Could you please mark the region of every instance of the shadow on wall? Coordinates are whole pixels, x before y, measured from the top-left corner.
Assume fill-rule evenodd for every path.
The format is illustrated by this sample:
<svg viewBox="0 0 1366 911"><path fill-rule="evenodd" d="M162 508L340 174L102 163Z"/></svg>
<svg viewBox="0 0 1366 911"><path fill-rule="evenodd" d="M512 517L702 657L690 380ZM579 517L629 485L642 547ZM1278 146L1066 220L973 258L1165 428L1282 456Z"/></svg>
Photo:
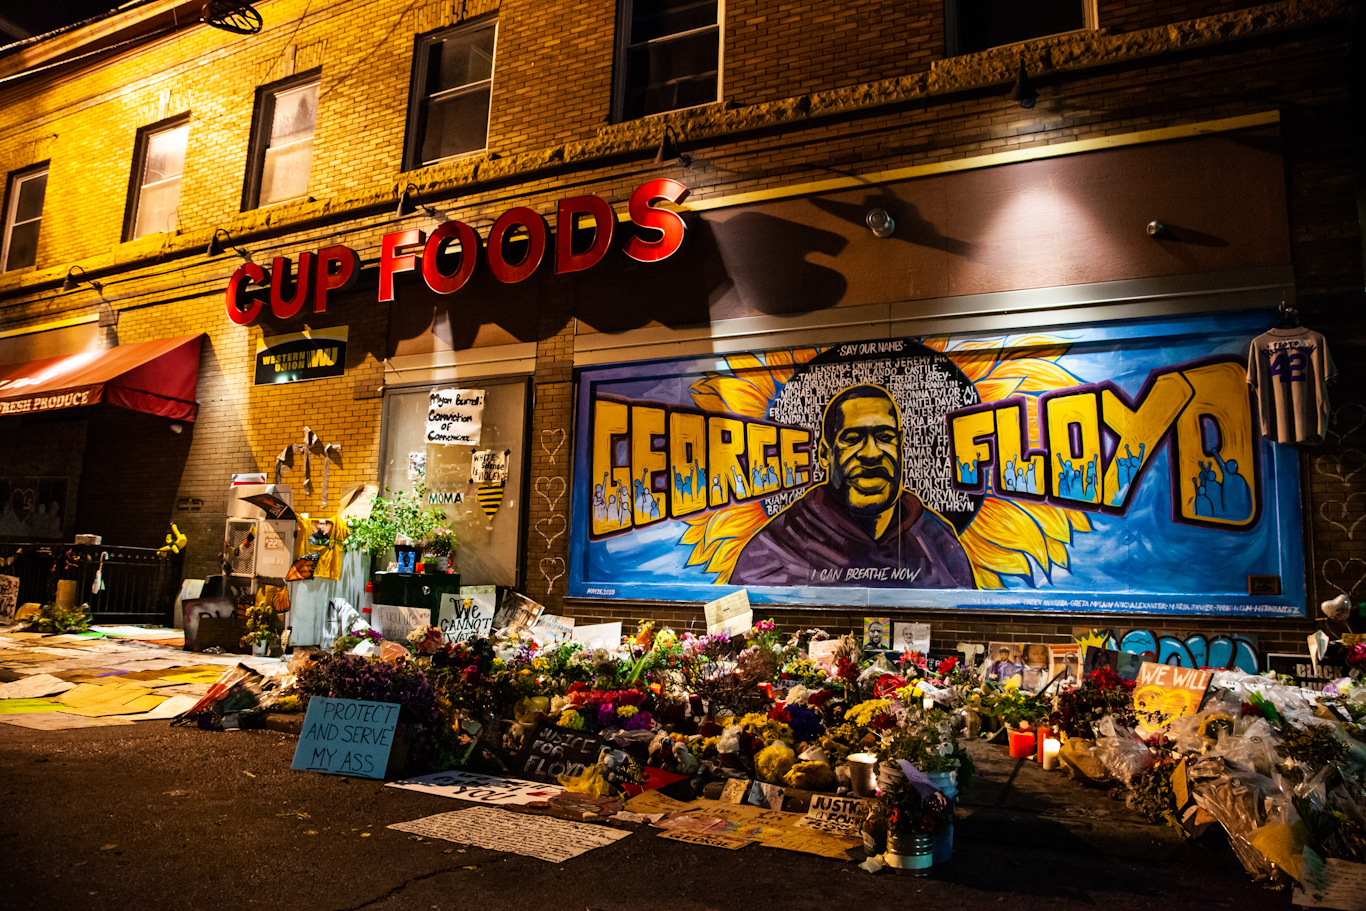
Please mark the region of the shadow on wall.
<svg viewBox="0 0 1366 911"><path fill-rule="evenodd" d="M194 424L105 405L93 406L88 419L85 456L76 515L76 533L100 534L108 544L157 548L164 543L164 536L175 512L175 503L194 436ZM177 422L183 430L178 434L170 429Z"/></svg>
<svg viewBox="0 0 1366 911"><path fill-rule="evenodd" d="M687 237L678 254L660 263L638 263L620 252L632 227L621 227L605 260L585 271L558 277L553 271L554 236L547 243L546 259L532 278L513 285L501 284L488 272L485 252L467 285L451 296L435 295L420 279L400 278L398 300L391 309L388 352L391 356L432 349L420 339L431 332L438 348L462 349L476 346L546 340L564 328L572 314L593 330L615 333L655 324L676 328L703 325L715 319L762 314L783 315L806 313L838 305L847 290L847 281L837 270L806 260L811 253L836 257L849 242L837 233L760 212L744 212L725 220L689 216ZM374 298L377 271L368 269L355 294ZM506 259L516 263L523 254L516 243L508 245ZM447 272L455 268L452 261L442 266Z"/></svg>
<svg viewBox="0 0 1366 911"><path fill-rule="evenodd" d="M941 251L973 261L975 249L973 243L946 236L933 224L922 217L916 205L899 198L884 186L877 191L867 193L859 203L816 197L810 199L814 206L849 223L866 229L868 212L872 209L881 208L891 215L895 223L895 230L888 239Z"/></svg>

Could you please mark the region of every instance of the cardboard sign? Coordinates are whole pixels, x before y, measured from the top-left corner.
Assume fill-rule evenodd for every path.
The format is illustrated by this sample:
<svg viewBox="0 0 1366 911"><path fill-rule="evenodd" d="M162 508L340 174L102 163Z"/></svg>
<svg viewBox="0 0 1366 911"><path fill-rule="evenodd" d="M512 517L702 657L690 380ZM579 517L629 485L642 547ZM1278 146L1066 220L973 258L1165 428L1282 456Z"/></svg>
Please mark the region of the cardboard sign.
<svg viewBox="0 0 1366 911"><path fill-rule="evenodd" d="M264 511L267 519L276 520L284 520L295 519L296 515L288 503L273 494L265 493L240 498L259 507Z"/></svg>
<svg viewBox="0 0 1366 911"><path fill-rule="evenodd" d="M571 638L575 627L575 618L552 615L542 614L533 626L532 631L539 642L560 642Z"/></svg>
<svg viewBox="0 0 1366 911"><path fill-rule="evenodd" d="M486 484L491 483L505 483L508 479L508 464L510 456L510 449L499 452L492 450L476 450L473 454L471 472L471 480L476 483Z"/></svg>
<svg viewBox="0 0 1366 911"><path fill-rule="evenodd" d="M493 807L478 807L450 812L405 823L392 824L388 828L434 838L532 857L555 863L561 863L595 848L606 846L630 835L628 831L548 817L527 815Z"/></svg>
<svg viewBox="0 0 1366 911"><path fill-rule="evenodd" d="M676 830L663 831L658 837L697 845L735 850L754 843L750 840L722 834L709 834L705 832L695 832Z"/></svg>
<svg viewBox="0 0 1366 911"><path fill-rule="evenodd" d="M400 706L392 703L330 698L314 696L310 700L292 765L293 769L369 778L384 778Z"/></svg>
<svg viewBox="0 0 1366 911"><path fill-rule="evenodd" d="M488 605L475 603L474 598L466 598L454 593L447 593L442 596L438 624L448 642L458 642L477 637L488 637L492 632L494 617L494 609Z"/></svg>
<svg viewBox="0 0 1366 911"><path fill-rule="evenodd" d="M430 394L425 437L428 444L451 445L478 445L480 438L485 397L484 390L448 388L432 390Z"/></svg>
<svg viewBox="0 0 1366 911"><path fill-rule="evenodd" d="M13 618L17 609L19 586L19 578L12 576L0 575L0 619L7 620Z"/></svg>
<svg viewBox="0 0 1366 911"><path fill-rule="evenodd" d="M558 786L512 778L486 775L462 770L452 770L389 783L389 787L418 791L455 799L485 804L521 806L547 801L565 792Z"/></svg>
<svg viewBox="0 0 1366 911"><path fill-rule="evenodd" d="M813 663L833 673L841 646L839 639L832 639L828 640L812 641L808 644L808 656Z"/></svg>
<svg viewBox="0 0 1366 911"><path fill-rule="evenodd" d="M575 626L572 635L573 640L583 643L586 648L592 649L599 648L612 649L617 647L621 644L622 632L622 625L620 621L615 621L610 623Z"/></svg>
<svg viewBox="0 0 1366 911"><path fill-rule="evenodd" d="M514 635L521 630L530 628L544 611L544 607L526 596L511 590L504 592L503 598L493 618L493 628Z"/></svg>
<svg viewBox="0 0 1366 911"><path fill-rule="evenodd" d="M778 785L764 782L753 781L747 799L749 804L777 811L782 810L785 797L785 789Z"/></svg>
<svg viewBox="0 0 1366 911"><path fill-rule="evenodd" d="M1139 671L1133 697L1135 710L1142 719L1139 729L1149 732L1162 728L1174 717L1197 714L1213 676L1213 671L1192 669L1143 661Z"/></svg>
<svg viewBox="0 0 1366 911"><path fill-rule="evenodd" d="M517 759L516 768L518 773L540 781L555 782L560 775L579 775L588 767L596 764L604 743L602 739L594 735L558 727L543 722L538 725L534 734Z"/></svg>
<svg viewBox="0 0 1366 911"><path fill-rule="evenodd" d="M705 833L710 836L723 835L755 841L766 846L846 860L854 856L851 852L862 849L862 838L843 837L796 824L803 816L742 804L730 804L703 798L687 803L674 800L656 791L648 791L629 800L626 807L631 812L646 813L663 812L672 814L693 813L703 816L722 818L722 825Z"/></svg>
<svg viewBox="0 0 1366 911"><path fill-rule="evenodd" d="M1366 865L1338 858L1323 858L1307 845L1303 850L1300 878L1294 885L1292 899L1295 904L1306 907L1321 907L1346 911L1366 911Z"/></svg>
<svg viewBox="0 0 1366 911"><path fill-rule="evenodd" d="M807 815L798 825L861 838L862 816L862 799L854 797L842 797L824 794L813 794Z"/></svg>
<svg viewBox="0 0 1366 911"><path fill-rule="evenodd" d="M712 635L736 635L752 627L753 623L751 609L747 591L742 589L708 603L704 605L704 615L706 620L708 633Z"/></svg>
<svg viewBox="0 0 1366 911"><path fill-rule="evenodd" d="M402 641L414 629L431 625L431 611L424 608L414 608L390 605L374 605L372 611L372 625L389 641Z"/></svg>
<svg viewBox="0 0 1366 911"><path fill-rule="evenodd" d="M892 648L897 651L906 652L917 652L922 655L928 655L931 639L931 625L927 623L918 623L896 622L893 624L894 634Z"/></svg>
<svg viewBox="0 0 1366 911"><path fill-rule="evenodd" d="M750 781L743 779L728 779L723 788L720 800L725 803L742 804L749 789Z"/></svg>

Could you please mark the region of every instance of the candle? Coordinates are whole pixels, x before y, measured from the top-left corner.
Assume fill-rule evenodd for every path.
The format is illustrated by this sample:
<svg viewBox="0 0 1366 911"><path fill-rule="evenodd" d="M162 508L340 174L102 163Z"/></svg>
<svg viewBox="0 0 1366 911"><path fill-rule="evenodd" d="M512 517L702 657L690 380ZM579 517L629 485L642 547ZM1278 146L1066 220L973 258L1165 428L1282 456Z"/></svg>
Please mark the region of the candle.
<svg viewBox="0 0 1366 911"><path fill-rule="evenodd" d="M1060 741L1051 737L1044 740L1042 749L1043 753L1043 769L1049 771L1058 769L1059 763Z"/></svg>
<svg viewBox="0 0 1366 911"><path fill-rule="evenodd" d="M855 753L848 757L850 769L851 785L855 795L859 797L871 797L876 796L876 780L877 758L875 754L865 753Z"/></svg>
<svg viewBox="0 0 1366 911"><path fill-rule="evenodd" d="M1036 740L1034 732L1030 730L1008 730L1009 754L1011 758L1024 759L1032 759L1036 751Z"/></svg>
<svg viewBox="0 0 1366 911"><path fill-rule="evenodd" d="M924 710L928 712L934 707L935 701L933 697L929 696L924 696L923 705Z"/></svg>
<svg viewBox="0 0 1366 911"><path fill-rule="evenodd" d="M1037 728L1037 748L1036 761L1043 763L1043 755L1044 741L1048 738L1052 737L1054 733L1048 725L1042 725Z"/></svg>

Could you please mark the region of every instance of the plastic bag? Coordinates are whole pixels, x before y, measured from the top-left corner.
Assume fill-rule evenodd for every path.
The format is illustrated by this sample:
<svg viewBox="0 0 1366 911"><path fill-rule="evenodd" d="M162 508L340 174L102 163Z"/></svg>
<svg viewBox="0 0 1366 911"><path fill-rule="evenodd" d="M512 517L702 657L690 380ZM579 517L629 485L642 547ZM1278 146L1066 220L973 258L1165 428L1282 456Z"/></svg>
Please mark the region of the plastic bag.
<svg viewBox="0 0 1366 911"><path fill-rule="evenodd" d="M1059 756L1060 763L1071 779L1090 785L1100 786L1110 782L1110 776L1106 767L1096 754L1096 742L1087 739L1071 738L1061 745Z"/></svg>
<svg viewBox="0 0 1366 911"><path fill-rule="evenodd" d="M1254 832L1261 827L1255 793L1246 783L1233 776L1222 776L1218 778L1196 783L1193 789L1193 796L1198 806L1216 818L1226 831L1232 848L1247 872L1260 879L1272 877L1276 871L1273 865L1251 841Z"/></svg>
<svg viewBox="0 0 1366 911"><path fill-rule="evenodd" d="M1112 717L1106 715L1096 727L1101 735L1096 742L1095 754L1112 777L1116 778L1127 787L1132 781L1153 766L1154 758L1147 746L1135 738L1130 730L1115 723Z"/></svg>

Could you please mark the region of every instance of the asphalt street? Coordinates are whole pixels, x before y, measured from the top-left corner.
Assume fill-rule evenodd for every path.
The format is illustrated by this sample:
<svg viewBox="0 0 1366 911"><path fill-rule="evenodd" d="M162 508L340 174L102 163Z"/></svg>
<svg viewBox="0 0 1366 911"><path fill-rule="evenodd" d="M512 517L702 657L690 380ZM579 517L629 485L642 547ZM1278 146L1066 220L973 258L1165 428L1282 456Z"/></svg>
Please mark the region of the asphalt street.
<svg viewBox="0 0 1366 911"><path fill-rule="evenodd" d="M46 732L0 725L1 802L0 843L5 873L0 907L19 909L400 909L568 909L967 908L1092 909L1187 908L1288 909L1288 893L1260 887L1244 875L1219 832L1194 844L1136 817L1118 803L983 743L971 746L980 766L977 786L961 803L954 860L926 879L863 872L856 864L751 845L735 852L659 839L655 829L633 827L631 836L561 864L408 835L385 826L462 808L460 801L383 786L381 782L290 770L296 737L272 731L207 732L145 721L135 725Z"/></svg>

